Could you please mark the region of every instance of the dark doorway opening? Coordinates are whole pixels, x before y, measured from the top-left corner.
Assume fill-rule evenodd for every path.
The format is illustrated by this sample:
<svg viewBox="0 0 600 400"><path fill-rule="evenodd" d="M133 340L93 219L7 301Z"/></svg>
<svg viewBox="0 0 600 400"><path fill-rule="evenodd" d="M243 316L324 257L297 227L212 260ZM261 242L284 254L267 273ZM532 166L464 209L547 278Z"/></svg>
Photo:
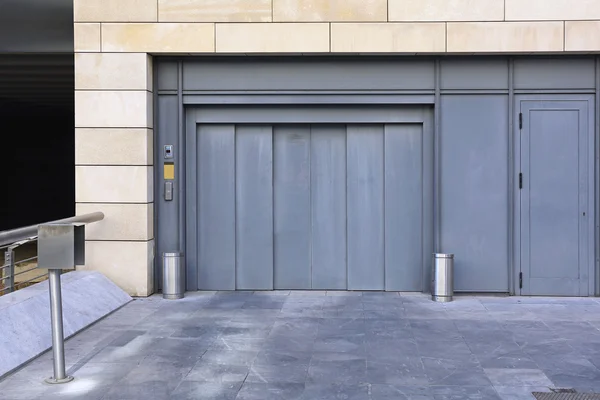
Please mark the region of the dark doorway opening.
<svg viewBox="0 0 600 400"><path fill-rule="evenodd" d="M2 173L2 183L0 191L0 231L75 215L75 146L74 123L74 69L73 54L57 55L6 55L0 56L0 134L2 154L0 158L0 166Z"/></svg>

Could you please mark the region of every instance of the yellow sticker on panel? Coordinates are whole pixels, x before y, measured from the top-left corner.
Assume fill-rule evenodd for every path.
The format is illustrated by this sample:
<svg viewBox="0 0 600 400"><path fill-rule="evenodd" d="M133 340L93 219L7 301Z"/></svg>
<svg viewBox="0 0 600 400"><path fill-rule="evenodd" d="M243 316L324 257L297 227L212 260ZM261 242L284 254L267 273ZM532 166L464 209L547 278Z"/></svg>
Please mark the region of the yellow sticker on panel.
<svg viewBox="0 0 600 400"><path fill-rule="evenodd" d="M174 180L175 176L175 172L174 163L165 163L164 166L164 179L167 180Z"/></svg>

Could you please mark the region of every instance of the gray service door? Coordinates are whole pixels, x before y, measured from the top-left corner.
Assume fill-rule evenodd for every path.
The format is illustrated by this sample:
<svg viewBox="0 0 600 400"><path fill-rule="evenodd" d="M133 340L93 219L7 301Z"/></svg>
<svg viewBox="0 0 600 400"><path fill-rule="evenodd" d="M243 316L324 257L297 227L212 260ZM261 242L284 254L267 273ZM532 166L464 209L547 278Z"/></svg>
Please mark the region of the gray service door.
<svg viewBox="0 0 600 400"><path fill-rule="evenodd" d="M202 290L336 289L421 291L423 287L423 124L211 124L201 123L196 126L197 158L195 162L197 222L197 267L198 288Z"/></svg>
<svg viewBox="0 0 600 400"><path fill-rule="evenodd" d="M522 276L521 295L588 296L588 247L589 243L588 228L590 212L589 195L590 188L589 181L590 162L589 157L589 101L541 100L521 100L522 126L520 133L520 162L522 177L522 188L519 192L520 200L520 265Z"/></svg>

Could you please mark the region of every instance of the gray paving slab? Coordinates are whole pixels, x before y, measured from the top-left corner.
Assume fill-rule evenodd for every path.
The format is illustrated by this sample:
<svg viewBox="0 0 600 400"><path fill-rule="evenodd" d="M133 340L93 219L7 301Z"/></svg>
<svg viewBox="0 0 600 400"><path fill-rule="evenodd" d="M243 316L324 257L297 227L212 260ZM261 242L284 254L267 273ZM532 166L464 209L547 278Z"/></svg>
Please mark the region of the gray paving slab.
<svg viewBox="0 0 600 400"><path fill-rule="evenodd" d="M444 400L533 400L532 391L548 391L552 388L573 388L579 391L600 392L600 301L587 298L526 298L491 296L458 296L453 303L433 303L427 295L411 293L277 291L273 292L208 292L190 293L181 301L167 301L158 296L137 300L70 339L66 343L67 367L76 379L68 385L48 386L41 382L52 373L52 354L46 353L0 382L0 400L39 399L213 399L238 400L251 399Z"/></svg>

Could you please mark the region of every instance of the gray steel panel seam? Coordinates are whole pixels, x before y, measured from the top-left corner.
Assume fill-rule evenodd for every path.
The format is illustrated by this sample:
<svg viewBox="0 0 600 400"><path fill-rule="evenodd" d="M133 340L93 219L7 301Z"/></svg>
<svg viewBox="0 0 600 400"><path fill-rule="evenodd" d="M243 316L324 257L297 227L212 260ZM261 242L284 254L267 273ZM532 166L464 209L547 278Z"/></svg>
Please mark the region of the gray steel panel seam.
<svg viewBox="0 0 600 400"><path fill-rule="evenodd" d="M252 89L246 90L212 90L188 89L183 91L183 95L250 95L254 96L267 95L348 95L352 94L373 95L389 95L412 94L434 94L436 89L389 89L385 90L379 89L375 90L357 89L344 89L334 90L330 89L320 90L316 89L296 90L256 90ZM159 92L172 92L175 90L162 90ZM456 90L470 90L468 89L453 89ZM498 90L508 90L506 89L495 89ZM452 89L444 89L447 90L454 90Z"/></svg>
<svg viewBox="0 0 600 400"><path fill-rule="evenodd" d="M433 194L434 208L434 252L439 252L441 244L441 222L440 218L441 208L441 202L438 195L441 193L441 176L440 155L441 125L441 71L440 60L435 60L435 94L434 117L434 190Z"/></svg>
<svg viewBox="0 0 600 400"><path fill-rule="evenodd" d="M188 188L186 195L186 217L189 221L186 227L186 251L188 251L187 257L185 257L186 269L186 283L188 290L198 290L198 269L197 248L198 236L197 231L198 227L197 214L197 205L193 200L197 199L198 184L197 161L196 157L197 149L197 125L195 121L196 110L186 110L186 138L191 139L187 142L190 146L186 146L186 167L188 170L186 186Z"/></svg>
<svg viewBox="0 0 600 400"><path fill-rule="evenodd" d="M461 95L469 94L478 95L482 95L505 94L509 94L510 89L441 89L440 92L443 95L450 95L454 94Z"/></svg>
<svg viewBox="0 0 600 400"><path fill-rule="evenodd" d="M234 223L233 248L235 253L234 256L233 289L238 290L238 276L237 272L238 264L238 257L239 253L238 250L239 240L238 235L239 231L237 226L238 218L238 209L237 205L238 193L238 150L238 125L234 123L233 128L233 177L234 180L233 185L234 207L233 208L234 220L233 218ZM271 178L273 183L274 171L272 167L271 172ZM274 192L273 190L271 199L274 205ZM274 218L272 224L272 230L274 233ZM273 279L274 281L275 274L273 274ZM215 33L215 39L216 37L216 31Z"/></svg>
<svg viewBox="0 0 600 400"><path fill-rule="evenodd" d="M196 123L246 123L255 124L278 123L305 123L309 121L313 123L358 123L362 124L377 123L423 123L423 117L420 108L401 108L397 106L375 107L360 107L356 104L350 105L340 108L341 104L330 104L326 111L323 107L310 107L284 106L276 107L277 113L273 113L273 107L258 106L254 107L234 107L230 106L214 107L201 107L196 109ZM356 113L348 115L347 110L361 110L360 116Z"/></svg>
<svg viewBox="0 0 600 400"><path fill-rule="evenodd" d="M434 155L434 111L433 107L424 108L421 111L422 118L423 140L427 139L428 145L423 147L423 173L425 178L427 178L428 184L423 184L422 188L424 201L427 200L427 204L423 206L423 212L422 217L424 221L427 217L428 222L423 224L422 228L424 237L422 242L423 250L423 269L422 273L423 279L422 284L424 293L430 290L429 284L430 268L429 263L431 259L430 255L434 252L434 240L435 232L434 217L435 203L433 194L435 186L434 179L435 168ZM428 196L424 196L427 189ZM425 155L427 155L427 163L425 160ZM424 152L426 147L427 153ZM427 174L425 169L427 167Z"/></svg>
<svg viewBox="0 0 600 400"><path fill-rule="evenodd" d="M346 219L345 240L346 244L345 248L346 252L346 288L350 287L349 286L349 274L348 263L349 257L348 234L348 190L348 158L349 160L348 153L348 126L346 123L344 126L346 131L345 146L345 161L346 165L345 182L346 193L345 194L345 200L346 204L345 207L346 215Z"/></svg>
<svg viewBox="0 0 600 400"><path fill-rule="evenodd" d="M573 94L595 94L595 89L514 89L514 94L568 94L566 95Z"/></svg>
<svg viewBox="0 0 600 400"><path fill-rule="evenodd" d="M509 265L507 266L509 283L508 281L509 294L514 295L516 286L514 281L518 275L516 270L517 266L514 253L515 249L514 242L514 230L516 226L514 218L515 207L514 200L514 177L515 171L514 158L514 127L515 115L513 105L515 100L514 85L514 60L510 58L508 64L509 93L508 104L508 130L507 134L508 146L508 188L507 192L508 216L508 236L507 247Z"/></svg>
<svg viewBox="0 0 600 400"><path fill-rule="evenodd" d="M308 159L308 173L309 181L308 188L309 192L308 196L309 200L309 220L311 221L310 228L310 237L313 238L313 222L312 224L313 216L312 193L313 186L312 183L312 138L313 134L312 130L313 128L312 124L309 128ZM310 287L313 288L313 282L312 278L313 274L313 244L312 240L309 240L309 257L310 263L309 267L310 269ZM330 35L331 33L331 23L330 25ZM275 136L273 133L273 137Z"/></svg>
<svg viewBox="0 0 600 400"><path fill-rule="evenodd" d="M600 185L599 181L600 177L600 121L600 58L596 56L595 61L595 118L594 135L595 143L594 147L595 151L595 158L594 162L595 166L595 177L594 181L595 185L595 208L596 212L595 219L595 239L594 254L595 276L594 283L595 287L592 292L597 296L600 294L600 259L599 255L600 249L600 240Z"/></svg>
<svg viewBox="0 0 600 400"><path fill-rule="evenodd" d="M185 148L185 130L184 126L183 87L183 61L178 62L178 142L180 151L179 152L177 171L179 175L178 179L179 183L178 188L179 199L178 204L179 209L178 212L179 225L178 236L178 240L179 252L183 253L184 261L186 256L185 235L186 218L185 211L185 197L186 193L185 188L185 157L181 150Z"/></svg>
<svg viewBox="0 0 600 400"><path fill-rule="evenodd" d="M188 94L184 95L184 104L189 105L244 105L253 104L257 105L262 104L295 104L299 105L322 104L380 104L384 105L401 104L411 105L434 104L434 97L433 93L417 94L406 93L396 94L372 94L362 93L350 94L346 93L336 94L324 94L314 93L312 94L286 94L282 95L272 94Z"/></svg>
<svg viewBox="0 0 600 400"><path fill-rule="evenodd" d="M386 125L382 125L382 150L383 148L382 155L383 174L382 185L382 199L383 204L382 208L383 220L383 239L382 243L383 255L383 289L386 290L386 268L386 231L385 227L386 215L386 166Z"/></svg>

